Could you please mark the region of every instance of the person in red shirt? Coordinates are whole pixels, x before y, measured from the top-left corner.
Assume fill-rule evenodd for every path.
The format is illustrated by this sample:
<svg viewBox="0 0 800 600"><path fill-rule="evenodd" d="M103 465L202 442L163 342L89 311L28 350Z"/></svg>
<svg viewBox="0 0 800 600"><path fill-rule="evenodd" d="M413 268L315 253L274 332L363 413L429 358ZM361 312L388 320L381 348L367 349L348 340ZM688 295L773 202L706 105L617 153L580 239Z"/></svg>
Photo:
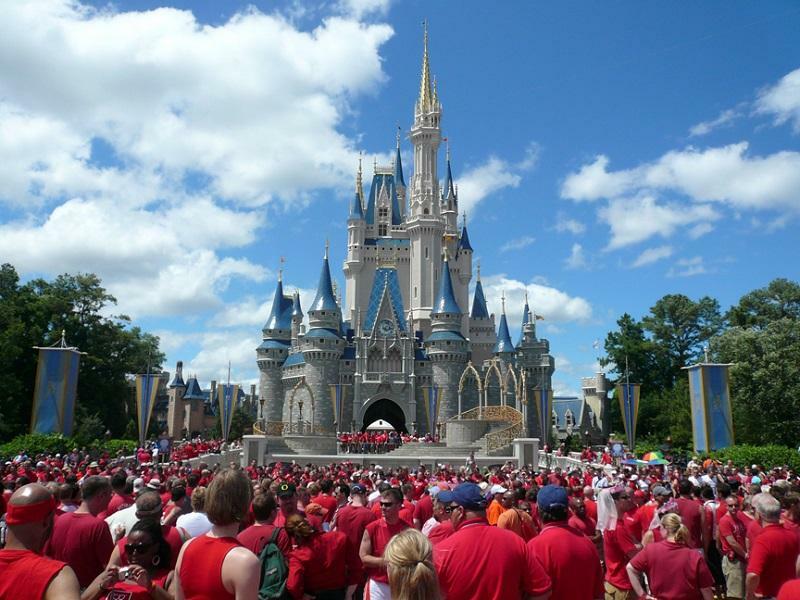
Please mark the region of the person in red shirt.
<svg viewBox="0 0 800 600"><path fill-rule="evenodd" d="M361 540L359 554L363 565L367 572L368 580L367 585L370 600L391 600L390 592L388 584L388 576L383 552L391 537L411 526L400 518L403 496L398 488L389 488L381 493L380 504L383 518L372 522L367 525Z"/></svg>
<svg viewBox="0 0 800 600"><path fill-rule="evenodd" d="M489 526L486 516L486 503L479 487L471 482L460 483L453 491L442 491L437 498L446 505L455 531L449 537L438 544L434 550L434 561L443 596L454 599L479 598L483 600L502 600L515 598L544 599L548 597L551 587L550 578L519 536L507 530Z"/></svg>
<svg viewBox="0 0 800 600"><path fill-rule="evenodd" d="M602 535L596 528L596 521L587 515L585 501L582 496L574 496L570 498L570 506L572 514L568 520L567 524L571 527L583 533L596 547L602 544Z"/></svg>
<svg viewBox="0 0 800 600"><path fill-rule="evenodd" d="M595 489L590 485L586 485L583 489L584 504L586 509L587 516L597 522L597 504L595 500Z"/></svg>
<svg viewBox="0 0 800 600"><path fill-rule="evenodd" d="M421 530L423 525L433 516L433 500L428 489L426 488L418 499L414 508L413 519L413 525L417 530Z"/></svg>
<svg viewBox="0 0 800 600"><path fill-rule="evenodd" d="M701 504L692 498L693 485L691 481L687 479L681 479L678 484L678 489L680 496L676 501L677 505L677 511L681 518L682 523L686 526L690 533L690 541L691 547L702 550L707 548L708 541L707 532L705 524L706 518L706 514Z"/></svg>
<svg viewBox="0 0 800 600"><path fill-rule="evenodd" d="M780 522L781 510L779 501L769 494L761 493L753 497L753 505L756 510L756 515L762 526L762 531L754 541L746 571L746 596L748 600L756 596L769 597L777 595L782 585L796 576L796 563L800 548L800 541L795 533L783 527Z"/></svg>
<svg viewBox="0 0 800 600"><path fill-rule="evenodd" d="M45 487L37 483L23 485L10 497L6 516L7 532L6 547L0 551L0 600L18 600L23 597L38 600L79 600L81 595L79 583L74 571L65 562L51 559L42 555L42 550L52 531L57 501ZM86 594L99 594L101 586L110 583L111 575L104 572L91 585Z"/></svg>
<svg viewBox="0 0 800 600"><path fill-rule="evenodd" d="M333 482L328 478L321 480L319 485L320 489L320 493L311 498L311 502L316 503L323 507L325 510L323 521L326 523L330 523L338 507L338 504L336 500L331 494L333 487Z"/></svg>
<svg viewBox="0 0 800 600"><path fill-rule="evenodd" d="M113 514L119 510L129 507L134 503L134 499L131 493L126 490L128 485L127 476L124 470L120 469L110 478L113 494L105 511L98 516L104 519Z"/></svg>
<svg viewBox="0 0 800 600"><path fill-rule="evenodd" d="M669 513L662 518L661 525L666 540L648 545L630 561L626 568L629 578L637 597L644 597L645 593L641 581L641 573L647 574L650 591L648 597L669 599L698 598L705 600L714 600L714 579L705 561L700 553L688 546L689 532L677 514Z"/></svg>
<svg viewBox="0 0 800 600"><path fill-rule="evenodd" d="M605 587L606 597L615 600L625 600L631 597L633 588L627 575L626 567L629 561L642 547L634 541L626 526L624 515L633 507L632 490L620 484L614 487L602 490L598 499L598 527L603 535L603 553L606 566Z"/></svg>
<svg viewBox="0 0 800 600"><path fill-rule="evenodd" d="M270 491L256 495L251 504L255 522L238 534L237 541L243 546L259 556L275 530L274 521L277 514L277 502L274 495ZM280 528L276 540L277 545L287 560L291 549L291 542L284 528Z"/></svg>
<svg viewBox="0 0 800 600"><path fill-rule="evenodd" d="M277 527L284 526L287 518L294 514L306 515L298 509L298 499L296 486L292 483L284 481L278 486L277 495L279 507L278 513L273 524Z"/></svg>
<svg viewBox="0 0 800 600"><path fill-rule="evenodd" d="M652 528L654 518L658 509L666 503L672 496L672 491L665 486L657 485L652 490L652 499L637 510L635 518L636 522L636 532L638 532L638 541L642 540L645 533Z"/></svg>
<svg viewBox="0 0 800 600"><path fill-rule="evenodd" d="M328 600L343 600L350 597L355 589L360 572L359 559L348 539L343 533L334 531L326 533L315 530L305 518L299 515L293 515L287 520L286 531L298 545L289 555L289 572L287 582L287 591L294 600L301 600L307 596L324 598Z"/></svg>
<svg viewBox="0 0 800 600"><path fill-rule="evenodd" d="M781 587L776 600L800 600L800 578L789 581Z"/></svg>
<svg viewBox="0 0 800 600"><path fill-rule="evenodd" d="M747 557L746 544L746 538L747 524L740 511L738 497L729 494L723 501L728 513L720 519L718 528L720 545L722 550L722 568L726 583L727 597L733 599L744 598L745 566Z"/></svg>
<svg viewBox="0 0 800 600"><path fill-rule="evenodd" d="M528 542L527 547L550 578L552 585L550 600L599 600L604 598L603 573L598 552L593 542L580 531L568 524L569 511L568 506L569 502L565 489L559 486L548 485L540 490L537 497L539 512L543 527L538 536ZM579 502L582 511L583 504L581 496L572 499L573 507Z"/></svg>
<svg viewBox="0 0 800 600"><path fill-rule="evenodd" d="M72 567L82 588L89 586L96 577L104 571L114 548L114 544L107 524L96 516L106 509L112 494L110 483L104 476L91 476L83 479L82 492L82 502L76 511L62 514L56 519L52 535L46 548L46 554L52 558L65 562Z"/></svg>

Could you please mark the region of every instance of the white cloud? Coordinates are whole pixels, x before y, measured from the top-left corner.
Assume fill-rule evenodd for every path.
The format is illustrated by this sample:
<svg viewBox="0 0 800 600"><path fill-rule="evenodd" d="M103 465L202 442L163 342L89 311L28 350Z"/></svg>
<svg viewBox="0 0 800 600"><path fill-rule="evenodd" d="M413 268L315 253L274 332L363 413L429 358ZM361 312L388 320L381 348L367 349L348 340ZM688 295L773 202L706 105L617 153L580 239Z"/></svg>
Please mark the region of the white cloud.
<svg viewBox="0 0 800 600"><path fill-rule="evenodd" d="M581 269L586 268L588 264L582 245L578 243L574 243L572 246L570 256L565 259L565 266L569 269Z"/></svg>
<svg viewBox="0 0 800 600"><path fill-rule="evenodd" d="M718 117L713 120L699 123L691 127L689 131L690 137L695 137L705 135L721 127L731 124L733 121L742 116L742 113L736 108L723 110Z"/></svg>
<svg viewBox="0 0 800 600"><path fill-rule="evenodd" d="M608 251L644 241L656 235L666 238L670 237L679 227L700 222L705 223L718 219L720 215L710 205L699 205L683 206L676 204L658 204L652 196L611 200L607 206L598 210L599 218L610 226L612 236L607 246Z"/></svg>
<svg viewBox="0 0 800 600"><path fill-rule="evenodd" d="M531 236L525 236L511 240L503 245L500 249L500 252L504 252L520 250L525 248L531 245L535 242L535 238Z"/></svg>
<svg viewBox="0 0 800 600"><path fill-rule="evenodd" d="M783 77L777 84L764 90L760 93L756 102L756 112L763 114L768 114L773 116L777 124L791 123L795 132L800 134L800 69L796 69Z"/></svg>
<svg viewBox="0 0 800 600"><path fill-rule="evenodd" d="M231 383L241 383L247 389L251 383L258 383L258 369L256 363L256 348L261 342L260 331L250 329L230 329L222 331L211 331L204 333L200 342L200 348L193 357L170 357L169 365L173 365L176 360L184 360L184 373L195 373L205 386L212 379L219 381L226 381L229 361L231 366Z"/></svg>
<svg viewBox="0 0 800 600"><path fill-rule="evenodd" d="M773 209L797 212L800 207L800 152L784 151L761 157L748 155L748 142L742 142L726 146L699 150L691 147L678 151L670 151L654 162L630 169L613 172L607 169L610 160L600 155L594 162L567 176L561 190L562 197L580 201L593 201L602 198L616 198L637 194L655 195L661 192L676 192L687 196L697 203L716 202L726 203L737 209Z"/></svg>
<svg viewBox="0 0 800 600"><path fill-rule="evenodd" d="M575 235L582 235L586 230L586 226L582 223L576 220L567 217L562 213L558 213L555 227L556 231L561 233L565 232L569 232Z"/></svg>
<svg viewBox="0 0 800 600"><path fill-rule="evenodd" d="M237 302L228 304L210 320L209 325L220 327L241 327L258 328L263 326L272 308L272 304L276 288L272 288L263 298L259 299L252 296L247 296ZM310 306L316 294L316 289L299 289L288 284L284 284L284 294L291 295L297 289L300 294L301 309L306 313L306 307Z"/></svg>
<svg viewBox="0 0 800 600"><path fill-rule="evenodd" d="M710 232L714 229L713 225L709 223L699 223L691 228L688 233L689 237L692 239L697 239Z"/></svg>
<svg viewBox="0 0 800 600"><path fill-rule="evenodd" d="M649 248L642 252L632 264L631 267L636 268L651 264L669 257L673 254L673 250L671 246L665 245L663 246Z"/></svg>
<svg viewBox="0 0 800 600"><path fill-rule="evenodd" d="M505 293L507 318L512 329L512 337L516 338L519 332L526 291L531 310L544 317L545 321L538 321L539 326L552 323L585 322L592 317L592 307L588 301L578 296L571 296L566 292L553 287L536 283L527 283L509 278L504 274L482 276L482 284L490 311L496 314L498 320L501 313L501 295Z"/></svg>
<svg viewBox="0 0 800 600"><path fill-rule="evenodd" d="M387 14L391 4L391 0L340 0L338 4L340 10L343 14L359 20L363 19L365 16L375 14L375 15L384 16Z"/></svg>
<svg viewBox="0 0 800 600"><path fill-rule="evenodd" d="M681 259L672 267L670 269L667 274L670 277L689 277L708 273L709 271L705 266L703 258L700 256L696 256L688 259Z"/></svg>

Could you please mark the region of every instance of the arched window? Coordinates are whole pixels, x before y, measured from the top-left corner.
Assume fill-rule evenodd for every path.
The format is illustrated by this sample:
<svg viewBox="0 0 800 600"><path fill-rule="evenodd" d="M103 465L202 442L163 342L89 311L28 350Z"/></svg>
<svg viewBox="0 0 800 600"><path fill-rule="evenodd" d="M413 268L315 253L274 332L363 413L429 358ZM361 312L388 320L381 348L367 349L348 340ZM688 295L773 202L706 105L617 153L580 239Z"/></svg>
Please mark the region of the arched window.
<svg viewBox="0 0 800 600"><path fill-rule="evenodd" d="M565 413L565 427L569 428L570 427L574 427L575 423L574 415L570 409L566 409L568 410Z"/></svg>

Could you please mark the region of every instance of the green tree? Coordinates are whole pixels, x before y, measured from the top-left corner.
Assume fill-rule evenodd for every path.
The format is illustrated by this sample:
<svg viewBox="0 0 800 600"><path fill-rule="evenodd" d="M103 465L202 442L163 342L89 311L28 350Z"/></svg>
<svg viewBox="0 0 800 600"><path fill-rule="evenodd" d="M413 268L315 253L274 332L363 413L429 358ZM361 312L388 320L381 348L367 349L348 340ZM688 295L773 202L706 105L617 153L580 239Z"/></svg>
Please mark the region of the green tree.
<svg viewBox="0 0 800 600"><path fill-rule="evenodd" d="M764 328L770 324L784 318L800 320L800 285L786 279L778 278L769 283L767 287L755 290L743 296L737 305L731 307L726 316L731 326L746 328Z"/></svg>
<svg viewBox="0 0 800 600"><path fill-rule="evenodd" d="M77 393L76 428L80 427L80 417L94 415L115 435L122 433L131 416L126 409L126 401L130 393L125 374L145 371L149 363L151 370L158 370L165 357L158 349L158 338L131 326L128 316L107 316L116 301L101 285L100 280L93 274L61 275L51 282L39 278L20 286L19 278L12 265L0 266L0 367L6 375L4 394L0 395L0 433L5 437L23 433L29 426L36 369L37 354L33 347L57 344L63 332L69 344L77 347L86 354L81 358Z"/></svg>

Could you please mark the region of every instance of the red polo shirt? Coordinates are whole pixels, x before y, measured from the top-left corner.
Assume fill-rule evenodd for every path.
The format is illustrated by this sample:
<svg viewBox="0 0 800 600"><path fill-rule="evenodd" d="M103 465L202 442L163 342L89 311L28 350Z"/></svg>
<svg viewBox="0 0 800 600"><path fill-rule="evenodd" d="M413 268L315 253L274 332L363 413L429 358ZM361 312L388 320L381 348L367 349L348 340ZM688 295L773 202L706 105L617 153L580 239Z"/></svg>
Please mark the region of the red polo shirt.
<svg viewBox="0 0 800 600"><path fill-rule="evenodd" d="M800 552L800 541L795 533L776 523L764 526L752 546L746 573L754 573L760 576L760 580L756 593L765 596L776 596L782 585L795 577L795 565L797 557Z"/></svg>
<svg viewBox="0 0 800 600"><path fill-rule="evenodd" d="M56 518L51 537L46 546L46 554L51 557L67 563L75 572L82 589L86 587L104 570L114 548L114 544L107 524L102 520L88 513L78 513L72 512L63 514Z"/></svg>
<svg viewBox="0 0 800 600"><path fill-rule="evenodd" d="M681 517L682 523L686 526L690 533L692 547L697 548L702 548L702 515L703 507L693 500L682 497L676 499L677 506L677 511Z"/></svg>
<svg viewBox="0 0 800 600"><path fill-rule="evenodd" d="M432 528L428 534L428 539L434 547L453 533L453 527L451 521L445 520Z"/></svg>
<svg viewBox="0 0 800 600"><path fill-rule="evenodd" d="M258 556L269 541L276 527L271 524L254 524L241 531L236 538L240 544ZM287 559L292 548L292 544L284 528L280 528L279 532L276 539L276 544L283 554Z"/></svg>
<svg viewBox="0 0 800 600"><path fill-rule="evenodd" d="M335 523L335 530L343 532L357 549L360 545L364 531L367 525L377 519L373 513L367 508L363 506L355 506L351 504L347 504L339 509L336 514Z"/></svg>
<svg viewBox="0 0 800 600"><path fill-rule="evenodd" d="M684 545L664 540L648 545L629 562L636 570L647 574L652 597L673 600L694 600L699 597L699 590L714 587L714 580L703 557L699 552Z"/></svg>
<svg viewBox="0 0 800 600"><path fill-rule="evenodd" d="M371 543L371 556L382 556L386 546L392 537L410 526L409 524L401 519L395 524L390 525L383 518L372 522L367 525L365 531L369 535ZM388 584L388 576L386 568L377 569L375 568L368 568L367 573L369 578L379 582Z"/></svg>
<svg viewBox="0 0 800 600"><path fill-rule="evenodd" d="M788 582L782 586L776 600L800 600L800 579L795 579Z"/></svg>
<svg viewBox="0 0 800 600"><path fill-rule="evenodd" d="M622 590L631 590L632 586L627 575L626 567L629 561L628 556L631 552L635 551L636 547L622 519L618 519L615 530L607 530L603 532L604 555L606 566L606 581Z"/></svg>
<svg viewBox="0 0 800 600"><path fill-rule="evenodd" d="M436 546L434 550L434 562L439 578L443 596L454 599L479 598L483 600L516 600L527 595L541 595L550 589L551 581L540 564L527 549L524 541L511 531L489 526L485 518L477 518L464 521L455 532Z"/></svg>
<svg viewBox="0 0 800 600"><path fill-rule="evenodd" d="M565 524L546 524L540 534L527 543L528 550L543 567L553 584L550 600L591 600L604 597L603 576L599 555L594 545L582 532Z"/></svg>
<svg viewBox="0 0 800 600"><path fill-rule="evenodd" d="M432 517L433 513L433 501L430 495L425 494L417 502L415 506L413 515L414 519L419 521L421 527L426 521Z"/></svg>
<svg viewBox="0 0 800 600"><path fill-rule="evenodd" d="M315 533L302 545L292 550L289 556L289 573L287 581L287 589L294 599L301 600L305 594L314 595L320 591L341 589L349 585L358 583L358 576L362 568L356 552L343 532Z"/></svg>
<svg viewBox="0 0 800 600"><path fill-rule="evenodd" d="M719 536L723 554L726 555L734 551L733 550L727 540L727 536L731 536L736 540L746 552L746 534L747 528L738 512L735 517L729 513L721 518L719 522Z"/></svg>

